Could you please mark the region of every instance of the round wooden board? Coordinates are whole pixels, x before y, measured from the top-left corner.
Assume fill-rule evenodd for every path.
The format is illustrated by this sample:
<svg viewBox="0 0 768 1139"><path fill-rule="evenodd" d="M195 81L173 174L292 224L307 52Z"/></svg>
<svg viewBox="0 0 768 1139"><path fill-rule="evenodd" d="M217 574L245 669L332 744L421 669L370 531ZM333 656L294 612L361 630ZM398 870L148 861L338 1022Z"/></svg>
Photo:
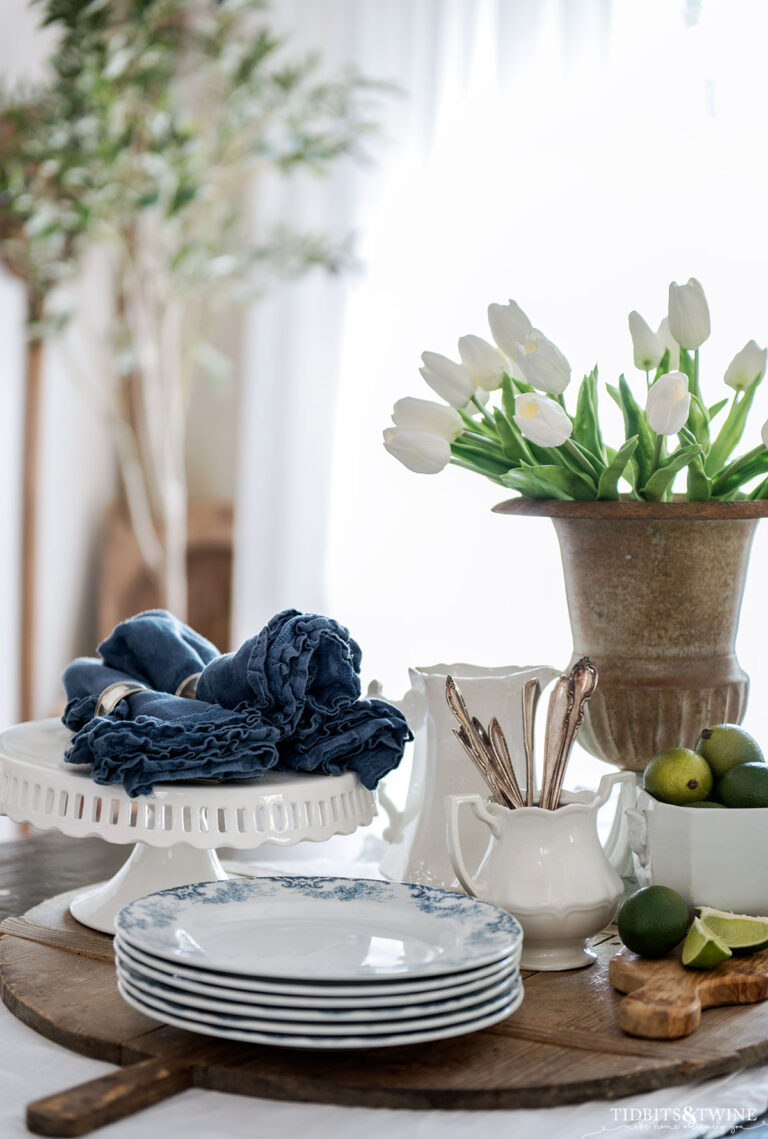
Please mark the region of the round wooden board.
<svg viewBox="0 0 768 1139"><path fill-rule="evenodd" d="M28 1126L42 1134L76 1135L190 1085L274 1099L389 1108L493 1109L538 1108L601 1098L611 1099L734 1071L768 1058L768 1003L705 1011L700 1028L688 1038L669 1042L635 1039L622 1034L616 1023L616 1006L621 999L608 983L608 961L620 943L607 932L597 947L598 964L575 972L525 974L526 997L520 1009L502 1023L474 1034L421 1046L324 1053L230 1043L163 1026L131 1009L117 993L110 938L86 929L68 915L69 894L64 894L4 923L0 949L0 986L4 1003L27 1025L70 1049L124 1066L107 1080L111 1115L94 1116L93 1101L72 1091L37 1103L29 1113ZM119 1109L121 1084L125 1102ZM147 1085L155 1077L156 1090Z"/></svg>

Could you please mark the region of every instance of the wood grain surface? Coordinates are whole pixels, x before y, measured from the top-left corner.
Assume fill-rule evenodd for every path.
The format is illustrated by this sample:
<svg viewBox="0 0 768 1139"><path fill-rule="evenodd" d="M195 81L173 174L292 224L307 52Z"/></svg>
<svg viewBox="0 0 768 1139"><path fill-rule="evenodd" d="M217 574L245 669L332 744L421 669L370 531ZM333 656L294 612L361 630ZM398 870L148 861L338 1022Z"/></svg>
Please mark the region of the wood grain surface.
<svg viewBox="0 0 768 1139"><path fill-rule="evenodd" d="M618 1005L618 1022L624 1032L639 1037L670 1040L689 1035L700 1026L703 1010L714 1006L748 1004L763 1001L768 995L768 950L741 957L733 957L712 969L688 969L681 964L681 952L679 948L661 959L642 958L623 947L609 962L609 980L618 991L628 994Z"/></svg>
<svg viewBox="0 0 768 1139"><path fill-rule="evenodd" d="M0 991L7 1006L30 1027L74 1050L122 1065L114 1074L30 1104L27 1125L38 1135L77 1135L141 1109L185 1087L196 1086L275 1099L373 1107L472 1109L543 1107L601 1098L610 1099L729 1072L768 1057L768 1004L711 1009L694 1036L675 1041L638 1039L622 1033L616 1013L622 999L609 983L609 963L620 943L608 934L596 946L599 962L591 968L561 973L525 974L526 1000L508 1020L480 1032L432 1044L328 1053L268 1047L221 1041L161 1025L130 1008L117 993L110 938L82 928L66 911L71 892L43 903L27 913L21 923L9 922L0 941Z"/></svg>

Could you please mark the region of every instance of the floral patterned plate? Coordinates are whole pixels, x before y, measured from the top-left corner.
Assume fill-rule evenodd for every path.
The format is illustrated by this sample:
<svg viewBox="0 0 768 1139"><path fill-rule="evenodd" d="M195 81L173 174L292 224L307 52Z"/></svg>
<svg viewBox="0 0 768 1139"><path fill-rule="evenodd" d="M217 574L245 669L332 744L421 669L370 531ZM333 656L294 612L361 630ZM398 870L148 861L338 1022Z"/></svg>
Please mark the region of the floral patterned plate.
<svg viewBox="0 0 768 1139"><path fill-rule="evenodd" d="M117 935L122 941L168 961L198 966L216 972L317 982L388 981L456 973L490 964L514 953L522 942L522 928L509 913L468 896L415 884L359 879L292 877L198 883L161 891L136 900L119 912L116 922Z"/></svg>

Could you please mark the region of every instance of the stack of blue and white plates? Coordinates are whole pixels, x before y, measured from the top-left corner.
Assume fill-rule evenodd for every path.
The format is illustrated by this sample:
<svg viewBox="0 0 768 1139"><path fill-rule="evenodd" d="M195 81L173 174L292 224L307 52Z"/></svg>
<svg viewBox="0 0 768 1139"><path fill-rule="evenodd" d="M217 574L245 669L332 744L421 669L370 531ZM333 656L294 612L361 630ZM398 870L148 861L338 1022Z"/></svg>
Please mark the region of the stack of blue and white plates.
<svg viewBox="0 0 768 1139"><path fill-rule="evenodd" d="M464 895L417 885L353 879L300 877L244 879L202 883L157 892L133 902L118 914L115 946L119 989L127 1003L156 1020L196 1032L239 1041L314 1049L364 1048L425 1042L472 1032L507 1018L524 998L519 966L523 931L512 916L497 908Z"/></svg>

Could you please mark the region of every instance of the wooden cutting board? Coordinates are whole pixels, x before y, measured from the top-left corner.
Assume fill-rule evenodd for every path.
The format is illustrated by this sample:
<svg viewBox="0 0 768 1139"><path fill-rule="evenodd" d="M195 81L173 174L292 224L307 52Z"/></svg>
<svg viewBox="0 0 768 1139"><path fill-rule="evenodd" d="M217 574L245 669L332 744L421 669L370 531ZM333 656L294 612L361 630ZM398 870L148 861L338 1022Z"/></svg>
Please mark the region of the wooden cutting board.
<svg viewBox="0 0 768 1139"><path fill-rule="evenodd" d="M0 994L7 1007L27 1025L70 1049L120 1065L112 1074L29 1104L26 1125L38 1135L76 1136L143 1109L190 1086L275 1099L354 1106L444 1110L542 1108L600 1098L611 1099L721 1075L768 1059L768 1002L749 1007L712 1009L694 1036L676 1041L628 1037L618 1025L617 1011L622 999L609 983L609 962L620 944L613 930L594 940L598 961L593 967L558 973L524 973L524 1004L506 1020L482 1031L430 1044L329 1053L226 1042L161 1025L126 1005L117 992L111 938L82 927L67 912L71 893L47 900L20 918L7 918L0 929Z"/></svg>
<svg viewBox="0 0 768 1139"><path fill-rule="evenodd" d="M609 964L609 979L614 988L628 995L618 1005L618 1022L623 1031L633 1036L662 1040L677 1039L690 1034L700 1026L702 1009L717 1006L747 1004L763 1001L768 995L768 950L730 959L712 969L688 969L681 964L681 946L661 959L642 958L625 948L613 956Z"/></svg>

